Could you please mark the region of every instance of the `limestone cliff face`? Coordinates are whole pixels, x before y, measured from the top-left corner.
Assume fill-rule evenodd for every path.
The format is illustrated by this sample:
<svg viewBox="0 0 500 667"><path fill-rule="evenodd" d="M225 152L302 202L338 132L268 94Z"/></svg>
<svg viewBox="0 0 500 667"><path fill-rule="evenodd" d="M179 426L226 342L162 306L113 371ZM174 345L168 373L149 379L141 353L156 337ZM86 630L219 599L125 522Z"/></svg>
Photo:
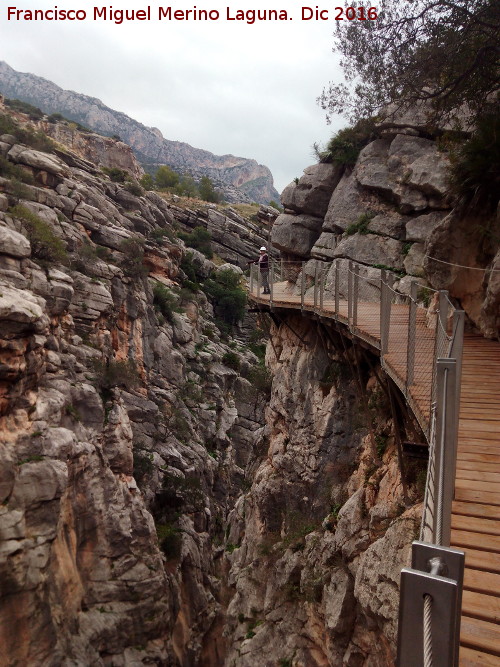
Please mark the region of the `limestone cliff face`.
<svg viewBox="0 0 500 667"><path fill-rule="evenodd" d="M62 89L51 82L40 77L15 71L4 62L0 62L0 92L8 97L20 99L35 105L47 113L59 113L92 129L109 136L118 135L131 146L141 162L152 165L167 164L179 171L188 173L197 178L207 174L224 192L228 202L253 201L264 204L278 199L279 195L273 185L273 178L269 169L253 160L231 155L218 156L205 150L195 148L186 143L165 139L157 128L149 128L120 112L114 111L95 98Z"/></svg>
<svg viewBox="0 0 500 667"><path fill-rule="evenodd" d="M221 630L224 614L223 557L225 520L256 456L255 444L263 423L262 398L247 378L257 366L257 357L246 347L244 333L230 348L213 319L213 307L204 294L180 289L187 276L179 266L187 250L174 234L182 213L152 192L137 197L72 152L45 153L20 143L15 134L1 135L0 218L0 600L1 665L31 664L126 665L149 664L175 665L220 664L225 648ZM189 260L200 281L221 270L193 249ZM193 225L207 223L208 212L186 214ZM220 252L232 246L228 228ZM222 216L221 222L238 224Z"/></svg>
<svg viewBox="0 0 500 667"><path fill-rule="evenodd" d="M42 131L59 143L67 147L74 153L98 167L113 167L121 169L129 173L134 179L138 180L144 175L144 171L138 162L130 146L121 141L108 137L89 132L82 132L66 123L60 122L50 123L46 121L42 121L36 124Z"/></svg>
<svg viewBox="0 0 500 667"><path fill-rule="evenodd" d="M348 259L361 265L363 276L375 278L379 276L381 267L394 271L397 290L407 295L411 280L416 280L421 286L449 290L451 297L456 298L468 315L470 324L489 337L500 336L498 270L500 259L500 214L485 227L486 221L471 213L463 214L454 209L449 190L448 175L449 157L435 139L429 137L428 128L417 118L408 117L383 124L376 130L379 136L362 150L353 168L344 168L331 164L320 164L307 168L299 182L290 184L281 195L285 211L277 220L272 233L273 244L286 256L309 261L306 270L309 276L314 274L316 260L341 259L341 275L345 274Z"/></svg>
<svg viewBox="0 0 500 667"><path fill-rule="evenodd" d="M235 591L228 608L227 634L229 641L228 665L348 666L369 665L388 667L394 660L400 570L407 562L410 544L419 528L418 507L407 510L418 498L418 490L412 485L406 499L403 495L386 396L348 342L344 341L324 327L295 315L271 329L272 347L268 349L268 361L273 372L272 398L267 409L263 446L268 455L256 471L252 488L240 499L231 515L229 540L236 546L230 559L229 583ZM357 364L362 364L362 389L355 378Z"/></svg>

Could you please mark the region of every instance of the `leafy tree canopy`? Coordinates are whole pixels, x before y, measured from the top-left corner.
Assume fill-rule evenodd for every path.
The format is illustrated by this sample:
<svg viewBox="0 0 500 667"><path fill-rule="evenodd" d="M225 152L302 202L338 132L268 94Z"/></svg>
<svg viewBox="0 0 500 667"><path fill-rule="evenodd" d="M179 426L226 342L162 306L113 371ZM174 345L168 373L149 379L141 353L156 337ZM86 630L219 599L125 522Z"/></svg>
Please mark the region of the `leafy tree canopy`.
<svg viewBox="0 0 500 667"><path fill-rule="evenodd" d="M464 104L470 109L470 124L490 106L497 104L500 87L500 3L496 0L381 0L377 5L379 9L378 20L342 22L337 23L333 51L340 54L346 83L330 83L317 100L326 111L328 119L335 114L347 115L352 122L378 114L391 103L395 111L423 104L432 112L431 121L453 117L453 112Z"/></svg>

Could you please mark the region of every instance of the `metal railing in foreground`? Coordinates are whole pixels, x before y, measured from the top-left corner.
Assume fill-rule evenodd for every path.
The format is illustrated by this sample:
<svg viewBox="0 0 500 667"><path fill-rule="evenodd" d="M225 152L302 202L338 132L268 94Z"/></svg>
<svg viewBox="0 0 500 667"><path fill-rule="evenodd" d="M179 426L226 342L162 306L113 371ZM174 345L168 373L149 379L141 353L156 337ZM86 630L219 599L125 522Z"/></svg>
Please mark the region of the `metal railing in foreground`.
<svg viewBox="0 0 500 667"><path fill-rule="evenodd" d="M452 500L454 489L464 322L464 313L451 303L447 292L421 288L416 281L411 281L407 294L394 289L394 273L386 269L374 270L343 259L328 263L317 260L306 262L270 262L268 275L260 273L257 265L251 265L250 294L260 300L268 298L270 307L294 307L343 323L353 335L367 342L380 352L381 365L402 392L420 424L429 444L429 460L420 540L412 544L412 567L402 570L398 642L398 667L451 667L457 665L464 558L463 552L449 549ZM263 285L269 281L269 296L263 294Z"/></svg>

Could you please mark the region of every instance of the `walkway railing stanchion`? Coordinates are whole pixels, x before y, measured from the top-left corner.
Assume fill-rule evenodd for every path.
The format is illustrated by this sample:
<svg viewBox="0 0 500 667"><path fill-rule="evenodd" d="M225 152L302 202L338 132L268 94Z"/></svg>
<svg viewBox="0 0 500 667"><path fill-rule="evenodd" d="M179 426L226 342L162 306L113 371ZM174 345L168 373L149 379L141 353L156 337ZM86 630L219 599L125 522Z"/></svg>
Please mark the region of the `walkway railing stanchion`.
<svg viewBox="0 0 500 667"><path fill-rule="evenodd" d="M436 321L436 325L434 341L433 369L432 373L431 396L431 407L436 399L436 392L437 380L436 371L437 359L444 356L444 343L446 339L448 292L442 289L438 294L438 307Z"/></svg>
<svg viewBox="0 0 500 667"><path fill-rule="evenodd" d="M357 327L358 302L359 298L359 267L356 263L353 266L353 295L352 318L352 325L354 328Z"/></svg>
<svg viewBox="0 0 500 667"><path fill-rule="evenodd" d="M353 262L349 259L348 266L348 300L347 298L348 304L348 323L349 327L351 326L352 318L353 291Z"/></svg>
<svg viewBox="0 0 500 667"><path fill-rule="evenodd" d="M339 309L339 285L340 275L339 264L338 260L335 260L335 307L334 305L335 311L335 318L338 319Z"/></svg>
<svg viewBox="0 0 500 667"><path fill-rule="evenodd" d="M408 394L409 387L413 384L414 380L415 349L416 343L416 337L417 293L418 283L412 280L410 290L410 300L408 320L408 331L407 354L407 367L406 390Z"/></svg>
<svg viewBox="0 0 500 667"><path fill-rule="evenodd" d="M253 263L251 264L250 265L250 292L252 295L254 284L253 286L254 280L254 269L255 265Z"/></svg>
<svg viewBox="0 0 500 667"><path fill-rule="evenodd" d="M320 312L323 313L324 303L324 291L325 283L327 272L327 270L323 267L321 271L320 294Z"/></svg>
<svg viewBox="0 0 500 667"><path fill-rule="evenodd" d="M301 281L301 310L305 309L304 308L305 288L305 262L302 262Z"/></svg>
<svg viewBox="0 0 500 667"><path fill-rule="evenodd" d="M317 305L319 296L318 295L318 267L316 262L314 277L314 310L316 313L317 309Z"/></svg>
<svg viewBox="0 0 500 667"><path fill-rule="evenodd" d="M454 493L455 465L458 434L458 421L456 397L457 392L456 379L457 363L456 359L445 359L439 358L436 363L436 376L437 410L434 491L436 506L434 514L434 540L436 544L449 547L451 528L451 506Z"/></svg>
<svg viewBox="0 0 500 667"><path fill-rule="evenodd" d="M257 297L260 298L261 294L261 283L262 281L260 268L257 264L256 266L257 278Z"/></svg>
<svg viewBox="0 0 500 667"><path fill-rule="evenodd" d="M453 317L453 338L449 356L457 360L456 377L456 385L457 389L456 394L456 414L459 415L460 405L460 393L462 370L462 364L464 335L465 313L463 310L455 310Z"/></svg>
<svg viewBox="0 0 500 667"><path fill-rule="evenodd" d="M271 260L270 266L270 270L269 291L269 295L270 307L272 307L273 299L273 289L275 278L275 262Z"/></svg>
<svg viewBox="0 0 500 667"><path fill-rule="evenodd" d="M380 325L381 347L381 354L382 356L387 353L388 347L388 322L389 318L388 313L388 307L389 297L387 283L387 271L382 268L381 275L381 292L380 315Z"/></svg>

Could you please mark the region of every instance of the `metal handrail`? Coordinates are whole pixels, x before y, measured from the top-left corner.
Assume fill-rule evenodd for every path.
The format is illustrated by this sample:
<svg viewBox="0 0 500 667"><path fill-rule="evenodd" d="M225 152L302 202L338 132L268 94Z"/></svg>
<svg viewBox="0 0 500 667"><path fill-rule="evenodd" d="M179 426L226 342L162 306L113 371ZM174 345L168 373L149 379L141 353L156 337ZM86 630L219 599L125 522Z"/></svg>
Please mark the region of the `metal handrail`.
<svg viewBox="0 0 500 667"><path fill-rule="evenodd" d="M435 312L435 322L427 325L432 334L423 344L416 335L419 309L417 283L412 281L409 297L394 290L394 274L384 269L379 280L379 340L373 338L369 341L380 350L381 365L397 384L419 420L429 444L429 460L421 532L421 541L413 543L412 568L403 569L402 576L398 646L398 666L408 667L432 664L432 656L436 657L436 664L457 665L464 552L449 549L452 499L454 487L464 324L465 314L453 305L446 290L438 291L438 306ZM345 323L354 335L363 338L363 333L358 325L359 304L363 302L361 296L360 279L374 288L374 283L362 276L358 265L349 260L347 271L347 318L341 314L340 261L329 263L315 260L313 275L306 275L307 262L301 262L299 275L301 311L309 310ZM396 337L391 337L392 310L400 306L402 301L407 303L407 311L398 309L398 327L406 320L407 332L405 346L406 369L403 377L394 370L392 359ZM427 370L429 381L429 418L422 417L413 393L416 380L417 358L432 359L432 367ZM445 640L431 629L439 606L432 603L442 595L446 596L450 634ZM439 567L428 568L428 550L453 574L446 578L440 575ZM423 640L420 649L410 638L420 622ZM299 262L281 260L281 278L286 267L299 268ZM333 299L334 310L325 308L329 292ZM255 279L251 273L250 289L252 295L255 291ZM257 297L260 297L260 280L257 274ZM327 276L333 281L333 288L327 289ZM306 293L313 287L312 300ZM273 286L269 304L273 305ZM271 270L271 284L275 275ZM427 350L421 347L426 342Z"/></svg>

